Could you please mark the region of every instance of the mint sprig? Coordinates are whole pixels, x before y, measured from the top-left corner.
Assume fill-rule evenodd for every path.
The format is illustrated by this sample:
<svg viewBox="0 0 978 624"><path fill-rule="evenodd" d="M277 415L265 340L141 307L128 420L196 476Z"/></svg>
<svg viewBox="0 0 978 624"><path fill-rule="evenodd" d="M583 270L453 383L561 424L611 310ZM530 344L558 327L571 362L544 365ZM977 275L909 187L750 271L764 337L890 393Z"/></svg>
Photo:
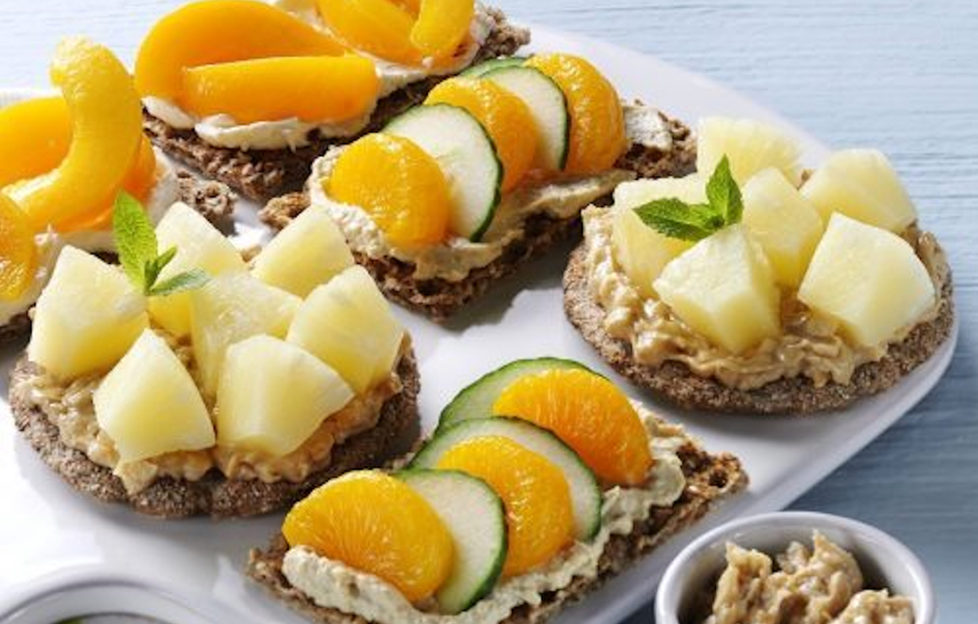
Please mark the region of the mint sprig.
<svg viewBox="0 0 978 624"><path fill-rule="evenodd" d="M179 273L159 283L160 274L176 255L178 248L172 247L160 254L158 250L158 242L155 231L140 202L124 191L119 193L113 208L113 225L114 237L121 266L128 277L146 296L163 296L202 287L210 278L203 270L197 269Z"/></svg>
<svg viewBox="0 0 978 624"><path fill-rule="evenodd" d="M724 228L739 222L743 213L743 204L740 190L731 173L728 157L724 156L718 164L706 185L707 204L689 204L677 198L669 198L654 200L635 209L636 213L646 225L671 238L693 241L701 240Z"/></svg>

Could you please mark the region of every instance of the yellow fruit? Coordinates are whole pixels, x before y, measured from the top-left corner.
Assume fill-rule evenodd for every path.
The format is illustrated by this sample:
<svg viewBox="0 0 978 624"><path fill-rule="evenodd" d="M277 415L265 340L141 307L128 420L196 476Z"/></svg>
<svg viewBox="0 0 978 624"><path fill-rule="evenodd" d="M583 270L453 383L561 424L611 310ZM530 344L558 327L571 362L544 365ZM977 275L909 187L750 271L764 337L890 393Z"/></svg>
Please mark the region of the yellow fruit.
<svg viewBox="0 0 978 624"><path fill-rule="evenodd" d="M750 239L744 225L738 224L727 228L700 241L668 264L653 285L660 297L682 321L714 343L733 353L742 353L766 338L780 334L780 297L770 265L759 246Z"/></svg>
<svg viewBox="0 0 978 624"><path fill-rule="evenodd" d="M669 178L642 180L624 183L616 189L612 228L612 242L614 257L642 296L655 297L653 283L667 263L692 246L691 242L668 237L643 223L633 209L658 199L676 198L691 204L706 202L705 181L696 174L681 178Z"/></svg>
<svg viewBox="0 0 978 624"><path fill-rule="evenodd" d="M0 191L0 302L17 300L34 281L38 263L38 253L33 231L29 222L18 206Z"/></svg>
<svg viewBox="0 0 978 624"><path fill-rule="evenodd" d="M303 349L267 335L258 335L236 343L227 349L217 397L216 422L219 446L260 452L279 457L294 451L330 416L346 405L353 396L353 392L337 373Z"/></svg>
<svg viewBox="0 0 978 624"><path fill-rule="evenodd" d="M652 464L647 431L627 397L610 381L590 371L578 369L555 369L521 377L504 389L493 404L493 415L512 416L527 420L554 433L577 453L599 478L610 483L635 487L645 482Z"/></svg>
<svg viewBox="0 0 978 624"><path fill-rule="evenodd" d="M106 432L113 441L121 462L131 462L161 455L170 452L206 449L214 445L215 437L210 415L190 374L165 341L147 328L126 354L101 382L93 397L95 413L100 428Z"/></svg>
<svg viewBox="0 0 978 624"><path fill-rule="evenodd" d="M16 182L35 177L53 170L60 164L68 152L71 140L71 118L64 98L56 96L23 101L0 109L0 188Z"/></svg>
<svg viewBox="0 0 978 624"><path fill-rule="evenodd" d="M458 470L484 480L501 498L505 507L508 531L508 551L503 570L505 576L519 575L547 562L562 549L573 541L573 515L568 483L561 470L547 459L506 438L495 436L487 436L467 440L453 447L442 456L437 465L439 469Z"/></svg>
<svg viewBox="0 0 978 624"><path fill-rule="evenodd" d="M735 119L720 117L703 118L699 123L697 145L697 171L702 175L710 175L725 155L729 158L732 175L739 184L743 184L757 172L772 167L780 170L791 183L797 186L801 178L800 148L796 141L780 129L770 124L749 119Z"/></svg>
<svg viewBox="0 0 978 624"><path fill-rule="evenodd" d="M181 106L201 117L226 113L242 124L296 118L308 122L335 122L358 118L368 113L375 104L380 84L373 61L360 56L349 54L342 56L274 57L200 66L184 69Z"/></svg>
<svg viewBox="0 0 978 624"><path fill-rule="evenodd" d="M160 252L165 251L172 247L177 247L177 254L160 275L160 281L165 280L179 273L197 268L203 270L212 277L229 272L246 270L246 266L240 254L230 242L200 214L185 204L179 203L171 207L157 226L156 231ZM149 311L154 321L175 336L182 337L190 334L190 293L182 292L167 296L150 298Z"/></svg>
<svg viewBox="0 0 978 624"><path fill-rule="evenodd" d="M81 250L68 246L61 251L49 282L39 298L35 309L32 335L28 350L28 358L61 379L70 380L87 374L107 371L118 362L147 327L148 319L145 309L145 298L136 290L122 271Z"/></svg>
<svg viewBox="0 0 978 624"><path fill-rule="evenodd" d="M333 277L355 263L342 233L324 208L313 206L306 209L274 238L253 261L253 275L264 282L304 298L316 287L326 283Z"/></svg>
<svg viewBox="0 0 978 624"><path fill-rule="evenodd" d="M141 45L135 64L135 84L140 94L178 101L182 92L184 68L270 57L336 55L344 53L344 47L328 35L286 12L262 2L250 0L205 0L188 4L167 15L156 23Z"/></svg>
<svg viewBox="0 0 978 624"><path fill-rule="evenodd" d="M532 165L539 141L534 120L526 104L518 97L491 81L465 77L455 77L442 82L429 93L425 104L449 104L465 109L475 117L491 137L504 168L503 192L511 190L519 184Z"/></svg>
<svg viewBox="0 0 978 624"><path fill-rule="evenodd" d="M564 93L571 118L570 145L565 172L572 174L594 174L610 169L627 148L623 111L619 97L615 89L599 70L582 58L565 54L540 54L530 58L525 64L542 72L555 81Z"/></svg>
<svg viewBox="0 0 978 624"><path fill-rule="evenodd" d="M899 233L916 220L917 216L915 207L892 165L883 153L872 149L852 149L833 153L802 187L802 195L814 204L826 223L835 211L865 223Z"/></svg>
<svg viewBox="0 0 978 624"><path fill-rule="evenodd" d="M405 331L394 317L388 304L367 272L362 267L354 266L342 272L326 284L315 289L301 305L289 330L287 340L309 351L338 372L357 394L362 394L370 387L388 377L396 360Z"/></svg>
<svg viewBox="0 0 978 624"><path fill-rule="evenodd" d="M424 55L411 41L411 35L416 20L410 11L389 0L318 0L320 14L327 26L344 41L353 47L390 61L411 65L419 65Z"/></svg>
<svg viewBox="0 0 978 624"><path fill-rule="evenodd" d="M401 481L378 471L356 471L326 483L293 507L286 517L281 530L290 546L307 545L320 555L376 576L392 584L409 602L417 603L429 597L444 583L451 571L454 549L451 536L433 508L417 493Z"/></svg>
<svg viewBox="0 0 978 624"><path fill-rule="evenodd" d="M884 229L865 224L840 214L833 214L798 291L798 299L818 312L839 322L847 336L856 343L867 346L879 345L892 338L896 332L916 322L935 302L935 288L926 269L909 244L898 236Z"/></svg>
<svg viewBox="0 0 978 624"><path fill-rule="evenodd" d="M142 137L141 103L126 69L108 49L83 38L67 38L60 43L51 66L51 81L60 88L71 113L72 141L67 154L57 169L11 189L11 197L21 206L37 231L85 216L99 213L114 200L137 153Z"/></svg>
<svg viewBox="0 0 978 624"><path fill-rule="evenodd" d="M302 300L287 292L267 285L245 272L229 272L215 277L201 288L190 292L191 334L195 359L200 369L200 374L205 395L214 397L220 379L227 349L232 345L251 336L265 334L283 339Z"/></svg>
<svg viewBox="0 0 978 624"><path fill-rule="evenodd" d="M474 0L421 0L419 7L418 17L410 33L410 42L426 56L438 59L451 56L463 42L468 35L474 14Z"/></svg>
<svg viewBox="0 0 978 624"><path fill-rule="evenodd" d="M769 168L754 175L742 189L744 207L743 221L752 237L762 246L774 270L776 282L788 288L795 289L799 285L822 234L823 225L817 211L777 169Z"/></svg>
<svg viewBox="0 0 978 624"><path fill-rule="evenodd" d="M325 192L335 200L360 207L366 211L392 244L407 247L429 245L443 241L447 237L451 208L448 183L437 161L408 139L384 134L371 134L360 139L345 149L338 159L328 180L324 182Z"/></svg>

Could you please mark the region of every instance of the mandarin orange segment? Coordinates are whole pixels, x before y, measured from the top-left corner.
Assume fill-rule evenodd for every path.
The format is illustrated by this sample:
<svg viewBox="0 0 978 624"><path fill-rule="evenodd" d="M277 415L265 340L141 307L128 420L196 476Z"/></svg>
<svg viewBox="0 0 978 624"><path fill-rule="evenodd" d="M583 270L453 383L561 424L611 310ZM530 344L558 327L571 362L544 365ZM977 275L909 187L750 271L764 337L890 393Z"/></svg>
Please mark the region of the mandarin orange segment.
<svg viewBox="0 0 978 624"><path fill-rule="evenodd" d="M251 0L207 0L186 5L169 14L156 23L140 47L135 66L135 82L139 93L177 101L182 87L184 68L267 57L337 55L344 53L344 46L328 35L284 11L264 3Z"/></svg>
<svg viewBox="0 0 978 624"><path fill-rule="evenodd" d="M143 136L141 103L126 69L108 49L83 38L68 38L59 43L51 68L52 82L60 87L69 110L72 124L71 143L66 156L56 169L11 189L10 194L28 217L36 231L100 212L115 196L135 157Z"/></svg>
<svg viewBox="0 0 978 624"><path fill-rule="evenodd" d="M452 55L467 37L474 14L474 0L421 0L418 11L418 17L410 33L410 42L425 55L434 58L442 58Z"/></svg>
<svg viewBox="0 0 978 624"><path fill-rule="evenodd" d="M68 152L71 135L71 121L67 105L61 96L24 101L0 109L0 188L21 180L34 177L50 171L58 166Z"/></svg>
<svg viewBox="0 0 978 624"><path fill-rule="evenodd" d="M473 115L483 126L492 138L504 168L504 180L502 186L504 192L517 186L529 169L534 159L538 141L533 118L525 103L518 97L492 82L475 78L455 77L441 83L430 92L424 104L445 103L463 108Z"/></svg>
<svg viewBox="0 0 978 624"><path fill-rule="evenodd" d="M305 499L296 504L287 515L282 527L282 533L291 546L307 545L320 555L346 564L354 568L377 576L392 584L412 603L427 599L444 583L451 571L454 555L454 545L450 534L436 513L426 501L402 481L378 471L356 471L331 481L315 490Z"/></svg>
<svg viewBox="0 0 978 624"><path fill-rule="evenodd" d="M493 414L519 417L552 431L579 454L586 464L603 480L620 485L639 485L646 480L653 461L649 447L648 433L628 398L610 381L589 371L576 369L560 369L531 374L518 379L505 388L493 405Z"/></svg>
<svg viewBox="0 0 978 624"><path fill-rule="evenodd" d="M486 436L468 440L453 447L438 460L437 468L458 470L482 479L499 495L505 507L508 531L508 552L503 571L506 576L518 575L547 562L563 548L573 541L574 525L569 486L565 477L558 467L542 456L529 450L510 439L498 436Z"/></svg>
<svg viewBox="0 0 978 624"><path fill-rule="evenodd" d="M571 118L570 148L565 172L572 174L593 174L610 169L624 152L627 146L625 134L623 110L616 90L604 76L589 62L579 57L563 54L544 54L531 57L525 64L537 69L553 79L565 94Z"/></svg>
<svg viewBox="0 0 978 624"><path fill-rule="evenodd" d="M18 206L6 194L0 193L0 301L15 300L20 297L33 281L37 267L37 250L31 225Z"/></svg>
<svg viewBox="0 0 978 624"><path fill-rule="evenodd" d="M350 54L345 56L277 57L239 61L184 69L183 89L179 102L188 110L202 117L222 113L230 114L238 123L279 120L295 117L308 122L332 122L357 118L368 112L375 103L380 84L373 62L366 58Z"/></svg>
<svg viewBox="0 0 978 624"><path fill-rule="evenodd" d="M447 237L451 208L448 183L437 162L413 142L404 138L381 134L370 134L350 145L339 157L329 179L324 184L325 192L335 200L364 208L392 244L406 247L428 245L443 241Z"/></svg>
<svg viewBox="0 0 978 624"><path fill-rule="evenodd" d="M412 65L420 64L424 54L411 42L411 33L415 23L415 19L411 11L399 3L388 0L318 0L319 12L324 21L334 33L351 46L390 61Z"/></svg>

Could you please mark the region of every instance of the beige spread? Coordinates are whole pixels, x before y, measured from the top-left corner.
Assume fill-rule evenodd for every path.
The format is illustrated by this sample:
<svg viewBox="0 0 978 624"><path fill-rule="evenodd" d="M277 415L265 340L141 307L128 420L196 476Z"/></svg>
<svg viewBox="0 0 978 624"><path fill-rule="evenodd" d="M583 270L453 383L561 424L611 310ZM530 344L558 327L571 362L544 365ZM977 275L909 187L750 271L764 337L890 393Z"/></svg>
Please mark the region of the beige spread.
<svg viewBox="0 0 978 624"><path fill-rule="evenodd" d="M654 507L669 507L681 496L686 484L677 451L685 442L681 427L660 423L645 408L636 403L636 407L649 432L651 449L655 461L646 486L638 488L613 487L603 493L602 520L598 535L590 542L575 542L538 569L500 581L490 594L462 614L448 615L430 612L408 602L392 585L377 577L354 569L340 562L319 556L311 549L302 546L291 548L284 557L283 573L292 585L306 594L318 605L357 615L376 624L494 624L506 619L515 608L523 604L538 605L543 594L566 587L576 577L594 578L597 574L598 562L611 536L630 534L636 524L646 520Z"/></svg>
<svg viewBox="0 0 978 624"><path fill-rule="evenodd" d="M587 269L591 292L605 312L604 329L613 337L630 343L636 362L655 367L671 360L683 363L699 376L715 378L727 386L743 390L754 389L781 378L808 377L818 388L830 382L847 384L858 365L882 359L887 354L888 344L868 348L851 344L842 337L835 322L816 315L789 293L782 297L782 333L741 354L730 353L693 330L674 314L664 302L641 295L615 258L612 249L612 210L590 207L583 212ZM947 260L932 235L912 226L904 234L904 238L912 245L928 270L937 292L941 291L949 276ZM912 330L913 326L905 328L892 338L890 344L900 342ZM917 323L927 322L935 317L938 311L936 303Z"/></svg>
<svg viewBox="0 0 978 624"><path fill-rule="evenodd" d="M778 571L773 571L773 561L766 554L728 543L726 552L727 566L719 578L712 605L712 614L705 619L705 624L851 624L859 623L914 624L913 605L907 597L889 595L887 590L864 590L864 579L858 564L852 555L816 531L813 538L814 548L811 552L802 543L792 542L784 553L777 556Z"/></svg>
<svg viewBox="0 0 978 624"><path fill-rule="evenodd" d="M329 464L333 447L349 438L376 425L383 403L402 389L396 361L392 373L387 379L355 397L341 410L327 417L316 431L295 450L286 456L276 457L245 450L217 447L196 451L179 451L132 462L121 463L113 441L98 425L93 402L93 395L105 375L99 374L91 375L66 383L39 369L17 382L27 387L13 389L30 400L58 428L62 441L72 448L82 451L95 463L112 469L130 494L138 493L150 485L156 478L165 477L197 481L214 467L228 478L241 479L258 479L269 484L283 480L298 482ZM190 345L169 335L159 327L154 329L167 340L174 352L199 383L198 373ZM397 362L402 357L408 344L406 339Z"/></svg>

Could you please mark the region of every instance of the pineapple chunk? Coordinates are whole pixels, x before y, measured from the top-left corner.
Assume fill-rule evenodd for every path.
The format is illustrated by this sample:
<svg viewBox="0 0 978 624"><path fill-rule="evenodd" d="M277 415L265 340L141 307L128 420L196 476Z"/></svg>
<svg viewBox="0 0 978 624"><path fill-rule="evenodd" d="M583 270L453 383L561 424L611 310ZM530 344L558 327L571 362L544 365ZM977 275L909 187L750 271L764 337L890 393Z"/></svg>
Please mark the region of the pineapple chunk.
<svg viewBox="0 0 978 624"><path fill-rule="evenodd" d="M801 180L800 149L795 140L773 125L749 119L735 119L720 117L703 118L699 123L697 145L697 171L702 175L710 176L725 154L729 159L732 175L739 184L743 184L756 173L766 168L773 167L779 169L790 182L797 186Z"/></svg>
<svg viewBox="0 0 978 624"><path fill-rule="evenodd" d="M121 359L148 325L145 299L134 287L122 271L77 248L68 246L61 251L49 282L39 298L34 313L32 337L27 351L29 359L56 377L69 380L91 373L107 371Z"/></svg>
<svg viewBox="0 0 978 624"><path fill-rule="evenodd" d="M677 198L689 204L706 202L705 181L695 174L682 178L649 179L623 183L616 189L612 228L612 246L614 257L642 296L651 297L655 295L652 285L666 264L691 246L691 242L668 237L645 225L633 210L656 199Z"/></svg>
<svg viewBox="0 0 978 624"><path fill-rule="evenodd" d="M325 419L345 406L354 396L353 391L334 370L306 351L294 345L269 336L253 336L228 348L217 398L217 417L218 445L261 452L280 457L294 451L318 428Z"/></svg>
<svg viewBox="0 0 978 624"><path fill-rule="evenodd" d="M315 289L299 309L289 330L287 340L308 350L337 371L358 394L386 378L390 373L398 354L404 331L393 315L388 304L367 272L362 267L354 266L335 277L328 283Z"/></svg>
<svg viewBox="0 0 978 624"><path fill-rule="evenodd" d="M816 250L798 293L798 298L812 309L838 321L848 337L861 345L870 346L880 345L893 337L897 331L914 323L935 304L935 288L925 267L906 241L889 231L862 223L838 213L832 215L825 233Z"/></svg>
<svg viewBox="0 0 978 624"><path fill-rule="evenodd" d="M230 271L244 271L246 266L240 254L228 240L200 214L185 204L177 203L170 208L156 228L159 247L161 252L173 247L177 248L177 254L160 275L160 282L184 271L198 268L214 276ZM168 296L150 298L149 311L154 321L173 335L180 337L190 335L190 296L186 291Z"/></svg>
<svg viewBox="0 0 978 624"><path fill-rule="evenodd" d="M730 352L741 353L766 338L780 334L780 294L775 284L772 269L762 251L749 237L743 225L739 224L727 228L700 241L667 265L654 285L662 301L669 305L677 316L694 330Z"/></svg>
<svg viewBox="0 0 978 624"><path fill-rule="evenodd" d="M121 463L131 462L175 451L189 451L209 448L215 444L215 436L209 413L190 374L165 341L148 328L142 334L129 351L101 382L93 397L96 418L100 427L113 440Z"/></svg>
<svg viewBox="0 0 978 624"><path fill-rule="evenodd" d="M834 211L865 223L899 233L916 220L917 216L914 205L889 160L880 151L872 149L851 149L833 153L802 187L802 194L813 203L821 214L823 221L827 222Z"/></svg>
<svg viewBox="0 0 978 624"><path fill-rule="evenodd" d="M818 212L777 169L769 168L760 172L750 179L743 189L744 214L743 219L751 235L763 248L772 266L777 283L794 290L800 283L822 234L823 224Z"/></svg>
<svg viewBox="0 0 978 624"><path fill-rule="evenodd" d="M280 338L284 337L301 302L295 295L268 285L246 272L232 272L215 277L203 287L190 293L191 323L191 332L194 355L200 370L204 391L207 396L215 396L226 351L229 346L253 335L266 334Z"/></svg>
<svg viewBox="0 0 978 624"><path fill-rule="evenodd" d="M324 208L314 206L306 209L274 238L255 259L252 273L260 280L304 298L316 287L327 282L335 275L354 264L354 260L343 235Z"/></svg>

